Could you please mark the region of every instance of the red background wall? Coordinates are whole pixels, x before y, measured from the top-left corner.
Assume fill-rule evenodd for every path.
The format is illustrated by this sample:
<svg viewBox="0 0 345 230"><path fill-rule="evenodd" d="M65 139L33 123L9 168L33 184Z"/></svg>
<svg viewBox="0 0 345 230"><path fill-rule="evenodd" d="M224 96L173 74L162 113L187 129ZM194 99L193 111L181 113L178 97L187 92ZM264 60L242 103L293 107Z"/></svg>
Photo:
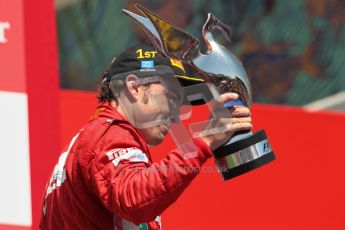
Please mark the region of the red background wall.
<svg viewBox="0 0 345 230"><path fill-rule="evenodd" d="M300 108L263 105L255 104L252 110L255 130L265 129L275 152L277 160L259 169L229 181L223 182L219 174L215 172L213 160L209 160L201 173L175 204L170 207L163 215L162 222L165 229L294 229L345 229L345 185L344 181L345 173L345 156L343 147L345 126L345 114L338 114L330 112L307 112ZM63 144L67 144L69 140L88 119L93 113L96 103L95 94L69 91L60 91L61 140ZM162 153L173 147L171 139L167 138L163 145L152 149L153 159L158 160L163 157ZM207 116L206 108L202 107L193 108L193 115L200 116ZM52 162L57 159L57 155L52 157Z"/></svg>
<svg viewBox="0 0 345 230"><path fill-rule="evenodd" d="M38 229L43 192L48 176L52 169L51 164L46 163L55 161L55 155L50 155L59 151L60 143L59 135L60 131L59 126L59 78L58 74L57 45L56 25L54 4L53 0L0 0L0 21L7 21L12 25L10 29L6 31L8 42L4 44L0 44L0 90L23 93L27 96L30 157L30 171L31 193L32 215L32 229ZM10 226L0 223L0 229L8 230L13 229L29 229L29 227L24 227ZM2 119L1 115L7 112L2 110L0 104L0 119ZM2 150L0 154L7 154L6 150ZM8 172L9 176L18 172ZM12 186L7 184L2 184L2 186ZM0 127L0 129L5 129L8 127ZM23 133L18 133L19 138ZM18 161L24 161L24 159L18 159ZM13 190L19 189L13 186ZM13 164L17 162L7 162Z"/></svg>

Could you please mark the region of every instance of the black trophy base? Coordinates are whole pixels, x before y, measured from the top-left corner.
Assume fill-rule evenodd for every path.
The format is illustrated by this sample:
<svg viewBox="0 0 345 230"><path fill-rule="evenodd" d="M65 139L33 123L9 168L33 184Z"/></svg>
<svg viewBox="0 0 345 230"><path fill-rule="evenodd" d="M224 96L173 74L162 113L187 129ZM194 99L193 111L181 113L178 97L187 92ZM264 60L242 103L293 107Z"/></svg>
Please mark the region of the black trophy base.
<svg viewBox="0 0 345 230"><path fill-rule="evenodd" d="M264 130L261 130L255 133L237 141L226 145L219 148L214 152L214 156L216 159L216 163L219 170L224 180L228 180L232 178L236 177L260 167L276 159L273 150L272 150Z"/></svg>
<svg viewBox="0 0 345 230"><path fill-rule="evenodd" d="M221 172L223 179L224 180L228 180L246 173L262 166L276 159L274 153L272 152L269 153L257 159L237 167Z"/></svg>

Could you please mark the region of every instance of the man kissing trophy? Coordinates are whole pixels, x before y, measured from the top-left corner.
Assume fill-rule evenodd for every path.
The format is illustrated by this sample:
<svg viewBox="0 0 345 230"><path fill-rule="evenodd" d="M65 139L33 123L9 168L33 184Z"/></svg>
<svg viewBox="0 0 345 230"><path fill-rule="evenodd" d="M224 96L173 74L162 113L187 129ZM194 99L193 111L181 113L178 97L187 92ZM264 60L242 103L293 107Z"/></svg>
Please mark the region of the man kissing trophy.
<svg viewBox="0 0 345 230"><path fill-rule="evenodd" d="M180 60L200 75L207 83L211 83L215 85L218 91L218 95L227 92L233 92L239 95L238 100L224 104L225 108L230 109L234 106L239 105L251 107L252 101L251 85L245 70L239 60L225 47L215 41L212 33L214 29L220 30L229 41L230 39L230 28L217 19L213 14L209 13L206 21L202 29L202 34L207 50L206 54L201 53L199 40L150 11L141 6L136 3L136 7L143 13L143 17L127 10L123 10L123 12L141 26L148 35L158 52L167 57ZM275 160L275 156L269 142L264 129L255 133L249 132L244 133L240 132L235 134L229 142L214 151L214 155L217 167L221 174L224 181L243 174ZM204 83L187 87L186 92L195 95L199 90L204 91L210 84Z"/></svg>

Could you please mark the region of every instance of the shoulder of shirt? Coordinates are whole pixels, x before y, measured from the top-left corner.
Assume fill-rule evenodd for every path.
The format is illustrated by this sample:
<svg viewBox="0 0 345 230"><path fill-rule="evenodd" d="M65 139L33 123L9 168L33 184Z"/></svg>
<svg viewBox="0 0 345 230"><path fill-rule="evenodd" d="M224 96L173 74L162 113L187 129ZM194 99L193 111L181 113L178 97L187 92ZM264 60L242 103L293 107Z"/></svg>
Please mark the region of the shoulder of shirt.
<svg viewBox="0 0 345 230"><path fill-rule="evenodd" d="M148 152L147 144L139 132L133 126L126 122L101 118L97 118L86 125L83 132L85 137L84 141L91 142L92 148L103 149L101 148L122 147L122 148L129 147L135 147L140 149L144 152Z"/></svg>

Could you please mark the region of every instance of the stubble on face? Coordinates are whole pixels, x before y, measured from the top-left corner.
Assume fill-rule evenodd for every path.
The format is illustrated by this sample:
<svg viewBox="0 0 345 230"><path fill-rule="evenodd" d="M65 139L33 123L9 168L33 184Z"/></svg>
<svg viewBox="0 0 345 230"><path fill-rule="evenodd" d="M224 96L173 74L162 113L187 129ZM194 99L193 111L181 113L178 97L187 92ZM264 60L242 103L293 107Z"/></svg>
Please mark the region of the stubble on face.
<svg viewBox="0 0 345 230"><path fill-rule="evenodd" d="M144 92L141 101L142 102L143 110L148 111L157 111L157 105L159 109L159 113L156 119L169 118L170 110L168 105L168 101L167 97L165 93L165 88L160 84L153 84L147 89L147 92ZM156 126L140 130L145 140L149 145L154 146L158 145L158 144L162 143L165 137L168 133L170 127L166 124L161 124ZM149 94L156 95L155 101L153 101L152 97L150 98ZM156 96L159 95L159 97Z"/></svg>

